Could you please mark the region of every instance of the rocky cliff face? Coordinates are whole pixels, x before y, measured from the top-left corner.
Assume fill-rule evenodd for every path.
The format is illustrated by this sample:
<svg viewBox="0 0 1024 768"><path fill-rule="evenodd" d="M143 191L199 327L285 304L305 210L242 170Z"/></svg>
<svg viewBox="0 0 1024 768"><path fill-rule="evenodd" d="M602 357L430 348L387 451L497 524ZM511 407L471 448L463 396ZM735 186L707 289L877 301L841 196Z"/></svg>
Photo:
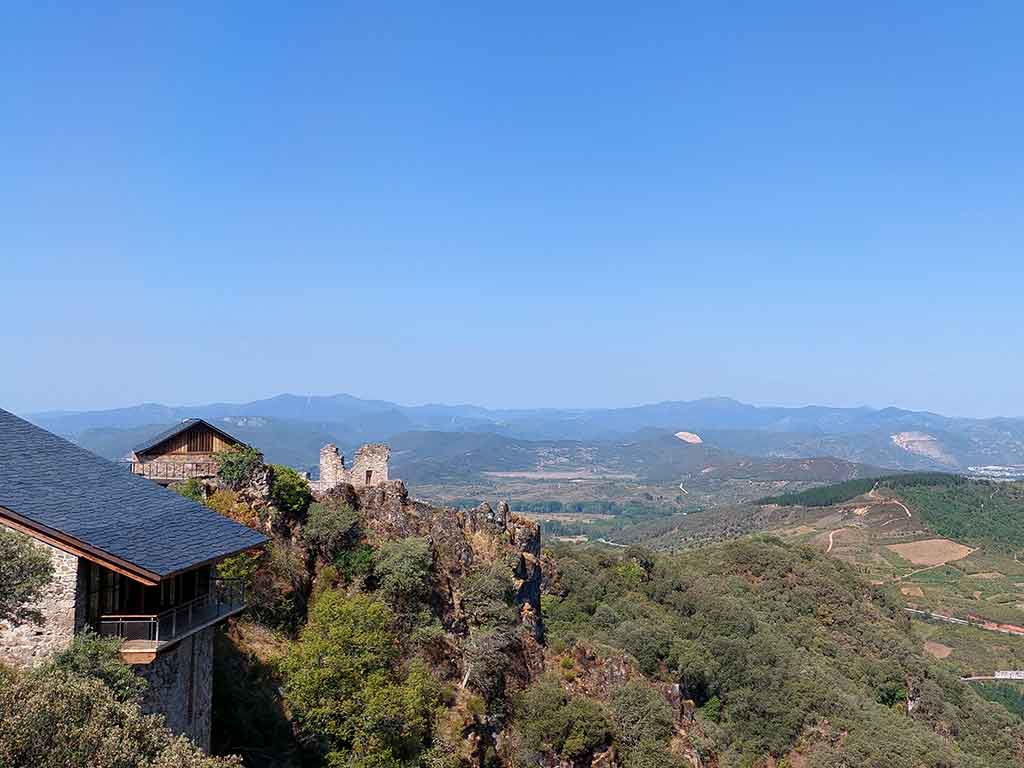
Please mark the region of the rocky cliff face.
<svg viewBox="0 0 1024 768"><path fill-rule="evenodd" d="M424 537L430 541L438 561L436 591L447 596L446 617L450 627L457 627L465 620L458 588L461 580L475 565L503 562L509 567L516 592L515 600L522 624L536 642L544 640L540 606L541 582L541 538L539 524L511 513L507 503L501 502L496 509L485 503L474 509L464 510L436 507L410 499L405 484L395 480L372 486L358 487L343 483L319 497L327 504L347 504L359 512L371 543L412 536Z"/></svg>

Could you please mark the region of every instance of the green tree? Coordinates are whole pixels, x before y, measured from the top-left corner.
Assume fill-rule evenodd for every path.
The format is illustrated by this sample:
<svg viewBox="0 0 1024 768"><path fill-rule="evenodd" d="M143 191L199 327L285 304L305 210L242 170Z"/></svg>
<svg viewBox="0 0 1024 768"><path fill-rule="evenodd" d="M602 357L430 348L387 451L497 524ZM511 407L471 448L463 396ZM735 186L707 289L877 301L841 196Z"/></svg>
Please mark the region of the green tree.
<svg viewBox="0 0 1024 768"><path fill-rule="evenodd" d="M430 578L433 562L433 556L429 541L423 538L409 537L384 543L379 549L375 558L374 571L377 578L379 591L384 600L397 611L404 614L412 614L417 610L419 605L430 596Z"/></svg>
<svg viewBox="0 0 1024 768"><path fill-rule="evenodd" d="M218 477L225 487L233 491L239 490L247 486L251 481L255 473L263 463L263 455L257 450L250 447L235 447L215 454L214 459L218 467Z"/></svg>
<svg viewBox="0 0 1024 768"><path fill-rule="evenodd" d="M549 753L575 760L590 754L610 741L612 731L610 722L600 703L581 696L569 696L553 675L545 675L521 694L516 704L516 722L520 735L520 761L526 764L536 764L538 754Z"/></svg>
<svg viewBox="0 0 1024 768"><path fill-rule="evenodd" d="M281 465L273 465L273 478L271 488L271 499L274 506L281 511L293 516L299 517L305 514L312 498L309 483L292 468Z"/></svg>
<svg viewBox="0 0 1024 768"><path fill-rule="evenodd" d="M667 744L673 732L673 717L671 707L661 694L644 681L632 681L612 690L611 707L615 724L617 737L622 747L625 758L625 765L631 768L644 768L658 766L668 766L674 763L667 750Z"/></svg>
<svg viewBox="0 0 1024 768"><path fill-rule="evenodd" d="M315 502L310 504L306 521L303 527L302 535L309 547L326 562L336 563L346 551L358 543L360 528L359 513L347 504L335 506Z"/></svg>
<svg viewBox="0 0 1024 768"><path fill-rule="evenodd" d="M32 672L19 674L7 685L0 686L0 766L43 768L202 768L240 768L241 762L235 758L214 758L206 756L184 737L175 737L165 728L162 717L143 715L135 702L122 700L95 675L84 676L52 663Z"/></svg>
<svg viewBox="0 0 1024 768"><path fill-rule="evenodd" d="M406 672L399 668L399 643L394 631L396 616L387 605L363 595L347 596L337 590L323 593L312 607L307 625L280 665L286 677L285 694L305 732L326 739L330 746L329 764L341 766L405 766L429 745L431 720L441 692L426 668L414 662Z"/></svg>
<svg viewBox="0 0 1024 768"><path fill-rule="evenodd" d="M120 659L119 650L122 641L117 638L103 638L90 632L86 632L75 637L71 645L54 656L51 663L56 668L82 677L95 678L104 684L116 699L123 702L137 701L147 686L146 680L137 674Z"/></svg>
<svg viewBox="0 0 1024 768"><path fill-rule="evenodd" d="M34 606L53 577L53 568L49 554L44 550L35 546L27 536L0 528L0 620L16 624L28 622L41 624L44 618Z"/></svg>

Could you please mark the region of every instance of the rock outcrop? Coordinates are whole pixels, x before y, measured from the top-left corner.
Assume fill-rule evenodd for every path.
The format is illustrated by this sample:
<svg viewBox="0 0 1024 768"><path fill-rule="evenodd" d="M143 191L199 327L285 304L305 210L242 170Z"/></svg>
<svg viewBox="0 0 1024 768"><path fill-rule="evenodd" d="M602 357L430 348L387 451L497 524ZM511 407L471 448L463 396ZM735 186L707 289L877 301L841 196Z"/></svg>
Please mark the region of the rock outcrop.
<svg viewBox="0 0 1024 768"><path fill-rule="evenodd" d="M523 625L535 641L543 640L543 626L540 607L541 581L541 538L539 525L533 521L511 513L507 503L501 502L494 509L487 502L473 509L463 510L434 506L410 499L404 482L394 480L371 486L356 487L350 484L341 484L318 496L319 501L334 505L348 505L360 513L367 538L373 543L412 536L428 538L439 560L437 591L450 597L447 615L449 626L457 627L463 617L457 584L476 565L502 562L508 565L515 590L515 601Z"/></svg>

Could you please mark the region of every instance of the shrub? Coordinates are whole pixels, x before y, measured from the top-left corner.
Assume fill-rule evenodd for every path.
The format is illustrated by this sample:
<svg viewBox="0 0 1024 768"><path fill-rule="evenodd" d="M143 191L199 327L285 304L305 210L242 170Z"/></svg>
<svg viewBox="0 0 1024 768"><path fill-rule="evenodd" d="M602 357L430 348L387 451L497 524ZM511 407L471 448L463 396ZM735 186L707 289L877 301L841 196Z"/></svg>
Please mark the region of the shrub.
<svg viewBox="0 0 1024 768"><path fill-rule="evenodd" d="M358 542L360 521L358 512L349 505L345 504L336 507L314 502L310 504L307 519L303 529L303 537L310 548L326 562L336 562L350 548Z"/></svg>
<svg viewBox="0 0 1024 768"><path fill-rule="evenodd" d="M41 624L44 618L34 606L53 577L53 568L49 554L44 550L35 546L27 536L0 528L0 620L16 624L28 622Z"/></svg>
<svg viewBox="0 0 1024 768"><path fill-rule="evenodd" d="M254 529L260 529L260 522L259 515L253 507L239 499L237 493L226 489L218 489L205 500L206 505L223 516Z"/></svg>
<svg viewBox="0 0 1024 768"><path fill-rule="evenodd" d="M39 768L67 768L71 766L88 766L94 768L240 768L241 762L234 758L214 758L206 756L186 738L173 736L164 726L162 717L143 715L135 702L121 700L96 676L83 676L56 665L49 665L36 671L16 676L11 684L0 688L0 765Z"/></svg>
<svg viewBox="0 0 1024 768"><path fill-rule="evenodd" d="M430 589L430 578L433 561L432 551L429 542L425 538L409 537L384 543L376 554L374 568L381 596L393 608L404 614L413 613L419 605L429 597Z"/></svg>
<svg viewBox="0 0 1024 768"><path fill-rule="evenodd" d="M537 762L536 755L548 752L575 760L591 753L608 742L611 736L611 724L602 706L596 701L579 696L569 696L555 679L549 675L543 677L520 695L516 708L516 721L521 737L521 762L528 764Z"/></svg>
<svg viewBox="0 0 1024 768"><path fill-rule="evenodd" d="M374 563L375 553L372 547L366 544L359 544L353 548L342 552L335 562L340 575L347 581L352 581L353 579L365 577L372 572Z"/></svg>
<svg viewBox="0 0 1024 768"><path fill-rule="evenodd" d="M330 747L329 764L351 766L394 766L416 764L416 756L430 743L432 715L440 697L440 688L424 666L414 661L404 674L398 667L399 645L394 629L396 616L386 604L362 595L350 597L336 590L323 593L311 609L309 622L280 665L286 677L285 694L306 734L326 739Z"/></svg>
<svg viewBox="0 0 1024 768"><path fill-rule="evenodd" d="M173 484L169 487L180 495L199 503L205 503L206 499L206 486L199 480L194 478L178 483Z"/></svg>
<svg viewBox="0 0 1024 768"><path fill-rule="evenodd" d="M611 697L611 707L616 727L617 736L628 759L631 753L648 754L652 749L651 745L667 743L673 732L673 718L672 711L668 703L660 693L644 682L633 681L613 689Z"/></svg>
<svg viewBox="0 0 1024 768"><path fill-rule="evenodd" d="M303 559L291 543L272 541L266 547L252 576L251 589L247 594L249 614L257 621L271 628L288 633L294 632L304 617L309 586L309 576Z"/></svg>
<svg viewBox="0 0 1024 768"><path fill-rule="evenodd" d="M214 454L214 459L218 467L218 478L228 489L237 491L247 486L253 478L255 472L263 464L263 455L257 450L250 447L237 447Z"/></svg>
<svg viewBox="0 0 1024 768"><path fill-rule="evenodd" d="M103 638L89 631L76 636L69 647L55 655L52 660L53 667L83 677L93 678L103 683L117 700L123 702L137 702L148 684L145 679L138 675L120 659L119 650L122 641L117 638Z"/></svg>
<svg viewBox="0 0 1024 768"><path fill-rule="evenodd" d="M464 580L462 587L462 603L468 619L477 626L483 627L510 626L516 623L517 618L513 603L513 587L508 570L498 563L473 569Z"/></svg>
<svg viewBox="0 0 1024 768"><path fill-rule="evenodd" d="M300 517L305 514L312 498L309 483L292 468L281 465L273 465L274 472L271 488L271 498L273 505L283 512L293 516Z"/></svg>

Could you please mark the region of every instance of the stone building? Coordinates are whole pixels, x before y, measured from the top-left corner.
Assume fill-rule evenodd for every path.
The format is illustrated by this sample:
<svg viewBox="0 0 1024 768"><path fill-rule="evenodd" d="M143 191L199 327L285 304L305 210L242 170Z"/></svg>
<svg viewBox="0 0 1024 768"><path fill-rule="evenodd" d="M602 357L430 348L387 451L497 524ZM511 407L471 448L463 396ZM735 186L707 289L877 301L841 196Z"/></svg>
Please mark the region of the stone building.
<svg viewBox="0 0 1024 768"><path fill-rule="evenodd" d="M211 479L218 473L214 453L234 448L246 448L246 444L218 427L202 419L194 418L185 420L136 447L131 454L130 459L132 472L165 485L191 479Z"/></svg>
<svg viewBox="0 0 1024 768"><path fill-rule="evenodd" d="M389 481L389 470L390 448L384 444L367 444L358 449L351 468L346 468L345 459L335 444L329 443L321 449L319 462L320 476L319 480L310 481L311 489L315 492L322 493L343 483L347 483L357 487L370 486Z"/></svg>
<svg viewBox="0 0 1024 768"><path fill-rule="evenodd" d="M55 575L36 607L45 619L41 626L0 624L0 662L31 667L70 643L75 634L89 628L102 635L122 637L121 655L150 683L143 705L146 711L163 713L171 730L187 735L206 750L210 743L214 626L244 609L244 585L217 577L214 566L226 557L263 545L266 540L258 533L0 409L0 527L22 533L51 555Z"/></svg>

